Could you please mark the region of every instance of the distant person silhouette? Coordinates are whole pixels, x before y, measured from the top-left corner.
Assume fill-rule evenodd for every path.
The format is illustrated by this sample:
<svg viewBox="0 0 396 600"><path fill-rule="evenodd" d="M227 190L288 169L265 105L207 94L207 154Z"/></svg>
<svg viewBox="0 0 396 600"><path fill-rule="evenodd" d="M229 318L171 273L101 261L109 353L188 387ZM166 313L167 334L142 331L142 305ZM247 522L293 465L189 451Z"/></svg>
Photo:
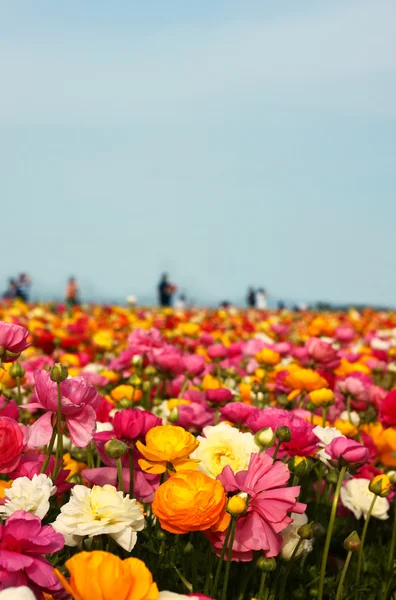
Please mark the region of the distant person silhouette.
<svg viewBox="0 0 396 600"><path fill-rule="evenodd" d="M175 286L169 282L168 276L166 273L162 275L158 288L159 304L163 307L169 307L172 305L172 301L173 295L176 290L176 286Z"/></svg>
<svg viewBox="0 0 396 600"><path fill-rule="evenodd" d="M18 278L16 285L16 297L26 302L30 301L29 300L29 295L31 283L30 277L25 273L21 273Z"/></svg>
<svg viewBox="0 0 396 600"><path fill-rule="evenodd" d="M253 308L255 307L256 299L256 295L255 291L253 287L251 287L248 289L247 298L246 296L247 305L249 308Z"/></svg>
<svg viewBox="0 0 396 600"><path fill-rule="evenodd" d="M186 306L186 298L184 294L180 294L178 298L175 302L175 308L180 309L184 309Z"/></svg>
<svg viewBox="0 0 396 600"><path fill-rule="evenodd" d="M74 306L79 304L79 287L75 278L76 277L70 277L67 284L66 291L66 302L69 307Z"/></svg>
<svg viewBox="0 0 396 600"><path fill-rule="evenodd" d="M256 295L256 300L255 304L257 309L261 310L265 310L267 307L267 295L266 291L262 288L258 289Z"/></svg>
<svg viewBox="0 0 396 600"><path fill-rule="evenodd" d="M10 278L8 282L8 286L6 290L3 295L4 300L5 299L14 299L16 298L17 290L17 284L15 280L11 278Z"/></svg>

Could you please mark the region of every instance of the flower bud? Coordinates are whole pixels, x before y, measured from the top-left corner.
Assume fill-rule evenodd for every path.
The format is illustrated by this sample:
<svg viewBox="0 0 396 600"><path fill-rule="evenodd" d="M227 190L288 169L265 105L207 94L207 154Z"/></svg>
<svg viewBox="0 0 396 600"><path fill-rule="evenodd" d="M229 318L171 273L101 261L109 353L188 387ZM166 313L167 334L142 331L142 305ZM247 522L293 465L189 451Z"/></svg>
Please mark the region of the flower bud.
<svg viewBox="0 0 396 600"><path fill-rule="evenodd" d="M299 456L293 456L288 462L288 466L290 471L295 475L301 478L305 475L310 471L311 466L307 457Z"/></svg>
<svg viewBox="0 0 396 600"><path fill-rule="evenodd" d="M136 355L132 357L132 365L133 365L137 366L142 364L143 362L143 357L140 355Z"/></svg>
<svg viewBox="0 0 396 600"><path fill-rule="evenodd" d="M68 376L68 369L63 365L59 363L55 363L52 367L50 371L50 377L53 382L60 383L66 380Z"/></svg>
<svg viewBox="0 0 396 600"><path fill-rule="evenodd" d="M148 365L145 369L144 371L147 376L149 377L154 376L157 372L156 368L154 366L150 365Z"/></svg>
<svg viewBox="0 0 396 600"><path fill-rule="evenodd" d="M256 566L262 571L268 573L266 572L271 572L275 570L276 568L276 562L274 558L267 558L264 556L262 556L258 558L256 562Z"/></svg>
<svg viewBox="0 0 396 600"><path fill-rule="evenodd" d="M137 389L141 386L142 382L142 380L136 375L132 375L129 379L129 383L134 387Z"/></svg>
<svg viewBox="0 0 396 600"><path fill-rule="evenodd" d="M23 366L17 361L11 365L9 373L10 375L13 379L20 378L24 377L26 371L25 370Z"/></svg>
<svg viewBox="0 0 396 600"><path fill-rule="evenodd" d="M297 532L301 539L306 540L311 540L313 537L314 532L313 529L314 522L310 522L303 525L297 530Z"/></svg>
<svg viewBox="0 0 396 600"><path fill-rule="evenodd" d="M388 471L387 474L390 479L391 482L394 486L396 483L396 471L394 470L390 470L392 471Z"/></svg>
<svg viewBox="0 0 396 600"><path fill-rule="evenodd" d="M265 448L269 448L273 446L275 439L274 433L272 429L269 427L261 430L256 433L254 437L256 442L260 447Z"/></svg>
<svg viewBox="0 0 396 600"><path fill-rule="evenodd" d="M105 443L104 448L106 453L110 458L117 459L125 455L128 451L128 446L123 442L112 437L108 442Z"/></svg>
<svg viewBox="0 0 396 600"><path fill-rule="evenodd" d="M228 501L226 509L229 514L234 517L244 514L247 511L248 505L247 499L248 495L243 492L231 497Z"/></svg>
<svg viewBox="0 0 396 600"><path fill-rule="evenodd" d="M183 552L185 553L183 554L189 555L193 553L194 549L193 543L189 542L185 545Z"/></svg>
<svg viewBox="0 0 396 600"><path fill-rule="evenodd" d="M391 490L391 481L388 475L384 474L376 476L370 481L369 486L369 490L376 495L383 498L387 496Z"/></svg>
<svg viewBox="0 0 396 600"><path fill-rule="evenodd" d="M338 480L338 473L336 470L332 469L328 471L328 472L326 475L326 482L332 484L336 484Z"/></svg>
<svg viewBox="0 0 396 600"><path fill-rule="evenodd" d="M133 407L133 402L132 400L125 397L124 397L119 401L119 405L120 407L125 409Z"/></svg>
<svg viewBox="0 0 396 600"><path fill-rule="evenodd" d="M275 434L276 438L281 442L288 442L290 441L292 436L290 428L286 426L283 426L276 429Z"/></svg>
<svg viewBox="0 0 396 600"><path fill-rule="evenodd" d="M166 539L166 534L163 530L159 530L156 534L157 539L161 541L167 540Z"/></svg>
<svg viewBox="0 0 396 600"><path fill-rule="evenodd" d="M177 407L174 407L171 411L167 418L167 420L171 423L177 423L179 418L179 413Z"/></svg>
<svg viewBox="0 0 396 600"><path fill-rule="evenodd" d="M76 473L67 478L67 482L69 483L73 483L79 485L83 484L82 483L82 478L80 474Z"/></svg>
<svg viewBox="0 0 396 600"><path fill-rule="evenodd" d="M149 392L151 388L151 383L148 381L143 381L142 386L143 393L144 392Z"/></svg>
<svg viewBox="0 0 396 600"><path fill-rule="evenodd" d="M347 551L351 551L354 552L358 551L360 547L360 540L359 536L356 531L354 531L345 539L344 543L344 547Z"/></svg>

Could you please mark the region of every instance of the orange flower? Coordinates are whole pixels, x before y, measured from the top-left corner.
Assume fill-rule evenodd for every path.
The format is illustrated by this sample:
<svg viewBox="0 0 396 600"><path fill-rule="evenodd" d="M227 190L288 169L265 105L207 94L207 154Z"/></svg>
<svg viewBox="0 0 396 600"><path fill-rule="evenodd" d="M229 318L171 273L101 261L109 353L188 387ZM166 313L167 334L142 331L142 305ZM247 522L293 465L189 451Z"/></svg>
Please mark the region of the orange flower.
<svg viewBox="0 0 396 600"><path fill-rule="evenodd" d="M339 377L347 376L355 372L360 372L367 375L371 373L370 369L367 365L359 361L351 363L342 357L339 367L335 370L335 374Z"/></svg>
<svg viewBox="0 0 396 600"><path fill-rule="evenodd" d="M252 387L250 383L241 382L239 388L242 401L246 403L251 404L252 403L251 396L252 391Z"/></svg>
<svg viewBox="0 0 396 600"><path fill-rule="evenodd" d="M111 553L100 551L82 552L73 556L65 564L71 576L69 582L57 569L55 572L64 588L76 600L135 600L156 600L159 595L157 586L153 581L151 573L143 562L136 558L130 558L123 560Z"/></svg>
<svg viewBox="0 0 396 600"><path fill-rule="evenodd" d="M5 496L4 491L12 486L13 481L8 481L0 480L0 499L3 499Z"/></svg>
<svg viewBox="0 0 396 600"><path fill-rule="evenodd" d="M218 379L209 374L206 374L203 379L202 382L202 387L204 391L208 390L209 389L217 389L222 386L221 385Z"/></svg>
<svg viewBox="0 0 396 600"><path fill-rule="evenodd" d="M87 466L85 463L74 460L71 456L70 453L66 453L63 457L64 464L63 468L67 471L69 471L68 479L69 478L73 476L73 475L78 474L83 470L87 468Z"/></svg>
<svg viewBox="0 0 396 600"><path fill-rule="evenodd" d="M289 370L289 374L284 378L284 385L294 390L289 394L288 399L290 400L294 399L297 395L303 391L309 392L328 387L328 382L314 370L296 367Z"/></svg>
<svg viewBox="0 0 396 600"><path fill-rule="evenodd" d="M126 398L131 401L132 400L137 403L141 399L142 395L141 390L135 389L132 385L128 385L124 384L125 385L120 385L114 388L111 392L111 397L114 401L118 402L124 398Z"/></svg>
<svg viewBox="0 0 396 600"><path fill-rule="evenodd" d="M333 427L337 428L342 434L349 438L353 438L357 435L358 431L356 426L351 423L347 420L336 419L334 423Z"/></svg>
<svg viewBox="0 0 396 600"><path fill-rule="evenodd" d="M204 531L214 527L219 531L225 531L229 521L229 516L225 516L226 496L224 489L220 481L213 479L198 471L186 473L178 473L169 479L159 487L155 493L152 508L154 514L159 520L162 528L172 533L179 534L184 534L191 531Z"/></svg>
<svg viewBox="0 0 396 600"><path fill-rule="evenodd" d="M100 375L101 375L107 378L110 382L115 383L117 383L119 380L119 374L114 371L105 369L101 371L100 370Z"/></svg>
<svg viewBox="0 0 396 600"><path fill-rule="evenodd" d="M145 436L146 446L139 441L135 445L145 459L139 459L139 465L143 471L150 473L157 474L163 473L170 468L175 471L196 469L198 461L187 458L199 445L199 443L192 434L188 432L182 427L169 425L155 427L149 430Z"/></svg>
<svg viewBox="0 0 396 600"><path fill-rule="evenodd" d="M64 365L66 365L72 367L79 367L81 363L79 358L77 355L69 353L64 353L66 354L62 354L59 358L59 362Z"/></svg>
<svg viewBox="0 0 396 600"><path fill-rule="evenodd" d="M260 352L255 355L255 358L258 363L270 366L274 366L280 363L281 357L279 353L269 348L263 348Z"/></svg>

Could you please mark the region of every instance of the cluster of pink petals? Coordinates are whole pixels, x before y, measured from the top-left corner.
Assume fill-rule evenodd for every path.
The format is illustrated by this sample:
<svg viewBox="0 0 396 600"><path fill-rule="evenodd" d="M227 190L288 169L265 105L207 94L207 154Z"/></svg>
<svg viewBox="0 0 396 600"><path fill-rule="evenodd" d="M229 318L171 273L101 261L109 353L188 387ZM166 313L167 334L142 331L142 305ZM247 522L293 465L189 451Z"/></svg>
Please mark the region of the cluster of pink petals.
<svg viewBox="0 0 396 600"><path fill-rule="evenodd" d="M26 328L16 324L2 321L0 323L0 357L3 362L12 362L16 360L21 352L22 352L30 345L27 340L29 334Z"/></svg>
<svg viewBox="0 0 396 600"><path fill-rule="evenodd" d="M46 458L44 454L38 451L27 451L22 456L16 469L10 473L10 478L14 480L20 477L27 477L32 480L34 475L39 475L41 471L45 458ZM60 495L70 490L73 486L73 484L67 482L70 472L64 469L60 469L54 482L56 489L56 495ZM51 456L45 471L46 475L51 478L54 471L55 457Z"/></svg>
<svg viewBox="0 0 396 600"><path fill-rule="evenodd" d="M324 341L319 338L313 337L306 342L305 348L309 358L313 360L319 367L325 368L330 370L338 367L340 363L340 357L337 351L332 346L332 345Z"/></svg>
<svg viewBox="0 0 396 600"><path fill-rule="evenodd" d="M43 599L43 592L59 597L57 593L63 596L62 587L54 572L52 565L45 559L43 555L55 553L62 549L64 545L63 535L56 533L50 525L42 526L40 518L25 511L17 511L7 519L6 524L0 527L0 590L14 587L27 586L34 592L38 600Z"/></svg>
<svg viewBox="0 0 396 600"><path fill-rule="evenodd" d="M300 491L300 486L286 487L291 473L288 468L281 460L274 463L271 457L267 453L252 454L247 470L234 474L230 467L226 466L217 478L221 481L227 493L244 492L248 495L248 511L237 519L235 537L233 548L232 559L238 561L252 561L254 551L263 551L267 557L273 557L278 555L282 547L282 538L280 534L292 521L288 513L303 513L307 505L296 502ZM207 533L208 537L219 555L222 549L226 532L220 533Z"/></svg>
<svg viewBox="0 0 396 600"><path fill-rule="evenodd" d="M6 416L0 416L0 473L9 473L18 467L25 444L25 438L24 431L25 427L13 419Z"/></svg>
<svg viewBox="0 0 396 600"><path fill-rule="evenodd" d="M72 443L78 447L86 447L92 439L95 430L96 416L95 410L100 401L97 390L82 377L68 378L60 384L61 394L61 409L62 415L66 422ZM40 447L49 443L53 429L53 415L58 409L58 399L57 384L52 381L49 374L45 371L35 372L35 401L29 404L27 408L47 411L28 429L28 446L33 447Z"/></svg>

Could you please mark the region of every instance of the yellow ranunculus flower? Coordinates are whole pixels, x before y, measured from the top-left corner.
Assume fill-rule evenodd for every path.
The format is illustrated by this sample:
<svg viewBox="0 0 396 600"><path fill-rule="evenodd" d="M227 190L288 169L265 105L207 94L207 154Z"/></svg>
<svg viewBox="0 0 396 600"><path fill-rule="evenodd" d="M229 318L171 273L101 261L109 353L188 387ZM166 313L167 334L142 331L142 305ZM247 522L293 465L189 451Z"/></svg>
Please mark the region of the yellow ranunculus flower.
<svg viewBox="0 0 396 600"><path fill-rule="evenodd" d="M69 472L68 478L72 477L73 475L78 474L83 470L87 468L87 466L85 463L74 460L71 456L70 453L66 453L63 457L64 464L63 468Z"/></svg>
<svg viewBox="0 0 396 600"><path fill-rule="evenodd" d="M181 405L187 405L191 404L191 401L184 399L176 398L172 398L167 401L167 408L171 411Z"/></svg>
<svg viewBox="0 0 396 600"><path fill-rule="evenodd" d="M159 594L157 586L153 581L151 573L143 562L136 558L130 558L123 560L111 553L102 551L93 551L91 552L82 552L73 556L65 564L71 576L69 582L58 570L56 573L63 587L76 600L157 600Z"/></svg>
<svg viewBox="0 0 396 600"><path fill-rule="evenodd" d="M186 322L188 323L181 323L179 327L182 334L188 336L194 337L197 336L200 330L200 326L196 323Z"/></svg>
<svg viewBox="0 0 396 600"><path fill-rule="evenodd" d="M14 388L16 385L16 380L11 377L9 373L10 370L13 363L9 362L11 363L3 363L2 369L1 367L0 370L0 385L3 385L5 388L10 389Z"/></svg>
<svg viewBox="0 0 396 600"><path fill-rule="evenodd" d="M112 399L117 402L118 402L124 398L131 400L133 399L136 403L139 401L142 395L141 391L136 389L136 391L132 385L123 384L118 386L112 390L110 394Z"/></svg>
<svg viewBox="0 0 396 600"><path fill-rule="evenodd" d="M334 393L331 389L327 388L321 388L313 391L309 393L309 398L312 404L316 406L326 406L334 403L335 398Z"/></svg>
<svg viewBox="0 0 396 600"><path fill-rule="evenodd" d="M111 382L113 383L117 383L118 382L120 377L118 373L114 371L106 369L105 369L101 371L100 370L100 375L101 375L105 377Z"/></svg>
<svg viewBox="0 0 396 600"><path fill-rule="evenodd" d="M263 348L260 352L255 355L255 360L260 364L271 366L277 365L281 361L281 357L279 353L269 348Z"/></svg>
<svg viewBox="0 0 396 600"><path fill-rule="evenodd" d="M217 389L221 387L220 381L216 378L209 374L206 374L203 379L202 382L202 387L204 391L208 390L209 389Z"/></svg>
<svg viewBox="0 0 396 600"><path fill-rule="evenodd" d="M139 440L135 445L145 459L139 459L139 466L146 472L156 474L164 473L171 466L176 471L196 469L198 461L189 459L190 454L200 445L194 436L183 428L178 426L165 425L163 426L156 426L148 431L145 440L147 445L143 445Z"/></svg>
<svg viewBox="0 0 396 600"><path fill-rule="evenodd" d="M336 419L333 426L339 430L342 434L349 438L354 438L357 434L358 431L356 426L348 420Z"/></svg>
<svg viewBox="0 0 396 600"><path fill-rule="evenodd" d="M112 350L114 343L114 336L113 331L103 329L98 331L93 335L92 339L94 343L102 349L107 350Z"/></svg>

